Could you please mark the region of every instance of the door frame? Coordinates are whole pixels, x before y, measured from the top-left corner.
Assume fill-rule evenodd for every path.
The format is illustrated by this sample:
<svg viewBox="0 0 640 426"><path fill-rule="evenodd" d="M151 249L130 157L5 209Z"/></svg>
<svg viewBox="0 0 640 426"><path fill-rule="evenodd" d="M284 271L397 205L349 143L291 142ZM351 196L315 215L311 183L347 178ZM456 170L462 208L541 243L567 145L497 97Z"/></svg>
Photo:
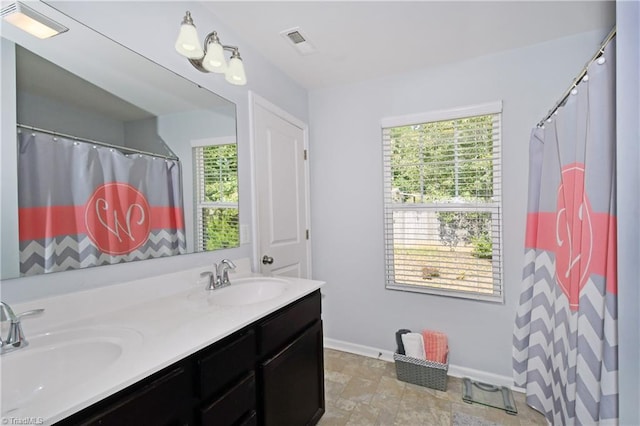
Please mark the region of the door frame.
<svg viewBox="0 0 640 426"><path fill-rule="evenodd" d="M261 233L259 228L258 211L257 180L255 150L256 139L255 122L255 109L258 105L282 119L299 128L303 131L303 144L307 154L309 151L309 133L308 124L274 104L268 101L249 89L248 93L249 101L250 146L251 187L252 207L252 218L251 222L252 226L252 269L256 272L260 271L260 243ZM302 278L312 278L311 247L311 239L313 235L310 228L311 221L310 212L310 185L309 160L307 156L307 161L304 161L305 213L306 228L309 229L309 237L306 241L307 269L307 276Z"/></svg>

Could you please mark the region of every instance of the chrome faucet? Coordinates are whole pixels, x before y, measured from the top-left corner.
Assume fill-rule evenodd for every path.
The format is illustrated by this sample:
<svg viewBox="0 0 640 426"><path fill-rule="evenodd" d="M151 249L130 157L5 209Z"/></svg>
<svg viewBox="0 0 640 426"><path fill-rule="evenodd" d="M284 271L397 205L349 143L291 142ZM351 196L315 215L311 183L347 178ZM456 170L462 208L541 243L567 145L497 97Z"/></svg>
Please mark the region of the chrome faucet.
<svg viewBox="0 0 640 426"><path fill-rule="evenodd" d="M219 286L222 287L230 285L228 270L235 270L236 266L232 261L228 259L223 259L217 267L216 270L217 279L219 280Z"/></svg>
<svg viewBox="0 0 640 426"><path fill-rule="evenodd" d="M22 329L21 320L22 318L36 315L43 313L45 309L37 309L24 312L16 316L10 306L4 302L0 302L0 322L10 321L9 330L6 339L3 339L0 335L0 354L2 354L28 346L28 342Z"/></svg>
<svg viewBox="0 0 640 426"><path fill-rule="evenodd" d="M230 285L230 281L228 271L231 270L235 270L236 266L232 261L228 259L224 259L218 264L214 263L214 268L215 273L210 271L202 272L200 275L201 278L208 277L208 283L205 290L213 290Z"/></svg>

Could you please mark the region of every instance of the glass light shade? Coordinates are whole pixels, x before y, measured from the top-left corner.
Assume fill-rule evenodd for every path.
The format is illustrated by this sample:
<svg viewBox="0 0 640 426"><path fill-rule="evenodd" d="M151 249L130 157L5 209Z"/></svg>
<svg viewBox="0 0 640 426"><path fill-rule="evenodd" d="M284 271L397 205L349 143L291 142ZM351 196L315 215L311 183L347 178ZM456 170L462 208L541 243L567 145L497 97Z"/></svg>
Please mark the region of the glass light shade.
<svg viewBox="0 0 640 426"><path fill-rule="evenodd" d="M244 68L243 63L241 59L237 57L232 57L229 62L228 68L225 74L225 79L230 83L236 85L245 85L247 81Z"/></svg>
<svg viewBox="0 0 640 426"><path fill-rule="evenodd" d="M220 43L212 42L207 45L207 52L202 62L203 67L208 71L216 73L225 73L227 70L227 64L225 59L222 45Z"/></svg>
<svg viewBox="0 0 640 426"><path fill-rule="evenodd" d="M182 55L190 59L198 59L203 57L204 52L200 44L197 32L195 26L188 24L182 24L175 45L176 50Z"/></svg>

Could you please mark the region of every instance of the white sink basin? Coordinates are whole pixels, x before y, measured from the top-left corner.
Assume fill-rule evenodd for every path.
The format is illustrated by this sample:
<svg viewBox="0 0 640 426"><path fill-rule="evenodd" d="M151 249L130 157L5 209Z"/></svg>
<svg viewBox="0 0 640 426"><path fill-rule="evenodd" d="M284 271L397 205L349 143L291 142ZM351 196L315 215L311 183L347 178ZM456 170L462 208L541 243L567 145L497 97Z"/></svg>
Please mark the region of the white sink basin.
<svg viewBox="0 0 640 426"><path fill-rule="evenodd" d="M0 361L2 372L2 416L6 415L23 407L35 398L46 398L68 387L67 383L85 383L106 373L115 366L124 353L142 342L142 337L136 330L125 328L113 328L91 327L93 328L69 329L32 336L27 335L29 346L2 355Z"/></svg>
<svg viewBox="0 0 640 426"><path fill-rule="evenodd" d="M214 290L198 289L190 292L188 298L191 305L197 308L205 309L214 306L242 306L260 303L273 299L283 294L288 288L289 282L283 279L268 277L252 277L232 280L229 286Z"/></svg>

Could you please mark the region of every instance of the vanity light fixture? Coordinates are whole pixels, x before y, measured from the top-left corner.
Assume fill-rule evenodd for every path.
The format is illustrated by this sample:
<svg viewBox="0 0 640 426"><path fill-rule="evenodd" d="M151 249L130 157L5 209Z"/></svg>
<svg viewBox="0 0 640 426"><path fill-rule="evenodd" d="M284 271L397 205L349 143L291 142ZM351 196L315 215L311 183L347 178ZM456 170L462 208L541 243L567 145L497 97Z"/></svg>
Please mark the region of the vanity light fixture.
<svg viewBox="0 0 640 426"><path fill-rule="evenodd" d="M15 2L3 8L0 13L3 20L21 29L38 38L43 39L49 38L61 33L68 31L69 29L20 2Z"/></svg>
<svg viewBox="0 0 640 426"><path fill-rule="evenodd" d="M245 85L247 81L245 72L242 60L240 56L238 47L225 45L221 44L220 40L216 31L213 31L206 36L204 43L204 49L201 47L195 25L189 11L187 11L183 19L178 37L175 44L175 48L182 56L186 57L195 68L202 72L224 73L227 81L232 84L237 85ZM228 64L224 55L224 50L232 52Z"/></svg>

